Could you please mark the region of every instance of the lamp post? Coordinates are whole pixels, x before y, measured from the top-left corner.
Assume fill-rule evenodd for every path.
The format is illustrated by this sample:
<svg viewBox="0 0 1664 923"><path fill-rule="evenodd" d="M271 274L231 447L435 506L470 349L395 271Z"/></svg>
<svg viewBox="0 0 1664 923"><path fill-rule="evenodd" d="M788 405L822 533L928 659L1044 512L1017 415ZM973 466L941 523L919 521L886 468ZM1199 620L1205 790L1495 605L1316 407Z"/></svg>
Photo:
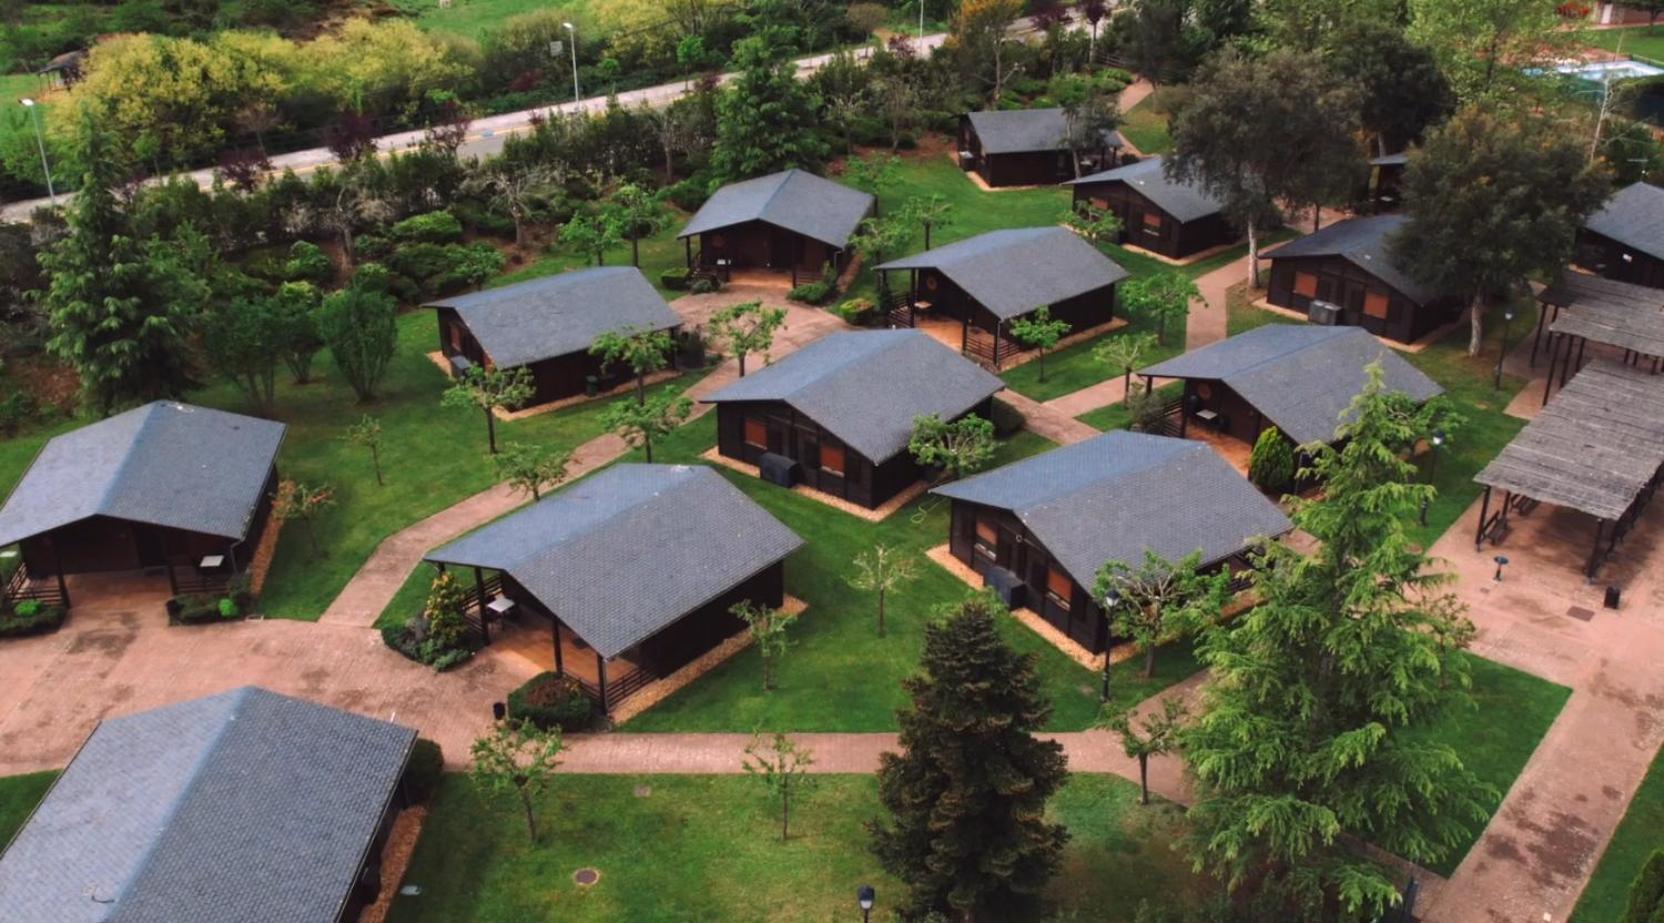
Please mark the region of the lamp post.
<svg viewBox="0 0 1664 923"><path fill-rule="evenodd" d="M571 21L563 22L563 26L569 34L571 49L571 60L575 106L581 98L577 65L576 50L577 43L576 36L576 27Z"/></svg>
<svg viewBox="0 0 1664 923"><path fill-rule="evenodd" d="M1493 560L1496 565L1496 569L1493 578L1494 582L1501 582L1503 579L1503 571L1505 566L1509 563L1509 559L1504 555L1499 555L1494 556Z"/></svg>
<svg viewBox="0 0 1664 923"><path fill-rule="evenodd" d="M922 42L924 38L925 30L925 14L926 0L919 0L919 13L918 36L921 43L921 54L922 52Z"/></svg>
<svg viewBox="0 0 1664 923"><path fill-rule="evenodd" d="M1106 649L1104 653L1104 664L1102 674L1101 697L1101 703L1108 703L1110 699L1111 666L1109 646L1106 641ZM1112 589L1106 593L1103 601L1106 622L1110 620L1112 611L1121 603L1122 599L1118 592Z"/></svg>
<svg viewBox="0 0 1664 923"><path fill-rule="evenodd" d="M871 885L863 885L858 888L858 903L863 915L863 923L870 923L870 914L875 904L876 899L875 890Z"/></svg>
<svg viewBox="0 0 1664 923"><path fill-rule="evenodd" d="M29 110L37 139L37 144L42 162L45 179L49 193L49 197L53 205L57 204L54 186L44 142L44 138L39 115L34 98L20 98L20 103Z"/></svg>
<svg viewBox="0 0 1664 923"><path fill-rule="evenodd" d="M1434 430L1429 437L1430 442L1427 481L1430 485L1435 481L1437 457L1439 449L1445 441L1445 435L1442 430ZM1423 499L1420 505L1419 522L1421 526L1427 526L1427 514L1430 503L1429 499Z"/></svg>
<svg viewBox="0 0 1664 923"><path fill-rule="evenodd" d="M1500 385L1503 369L1503 365L1508 349L1508 340L1510 324L1514 316L1514 310L1510 307L1504 311L1504 325L1502 333L1501 349L1495 367L1493 377L1493 390L1500 390Z"/></svg>

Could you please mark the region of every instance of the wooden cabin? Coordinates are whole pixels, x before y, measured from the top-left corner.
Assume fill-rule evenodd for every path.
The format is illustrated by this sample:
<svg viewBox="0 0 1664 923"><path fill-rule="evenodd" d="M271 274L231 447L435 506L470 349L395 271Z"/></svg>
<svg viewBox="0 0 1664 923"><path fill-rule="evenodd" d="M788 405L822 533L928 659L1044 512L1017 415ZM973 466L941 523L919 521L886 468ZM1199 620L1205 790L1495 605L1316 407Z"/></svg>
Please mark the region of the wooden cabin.
<svg viewBox="0 0 1664 923"><path fill-rule="evenodd" d="M264 530L278 482L276 459L286 431L284 424L202 407L159 400L53 438L44 446L0 510L0 547L18 544L23 565L3 594L10 601L32 598L69 606L65 576L166 568L173 594L220 588L249 567Z"/></svg>
<svg viewBox="0 0 1664 923"><path fill-rule="evenodd" d="M1010 334L1010 323L1046 305L1053 317L1070 323L1072 334L1089 330L1114 320L1116 284L1128 276L1128 272L1073 232L1058 226L993 231L878 266L890 325L922 328L988 367L998 369L1025 350Z"/></svg>
<svg viewBox="0 0 1664 923"><path fill-rule="evenodd" d="M986 185L993 187L1033 185L1053 185L1076 176L1075 154L1080 155L1082 172L1111 167L1125 142L1117 131L1105 131L1100 145L1074 152L1069 142L1067 120L1061 108L1042 109L979 111L961 115L958 133L961 169L978 174Z"/></svg>
<svg viewBox="0 0 1664 923"><path fill-rule="evenodd" d="M1580 232L1574 258L1574 265L1614 280L1664 289L1664 189L1642 182L1637 182L1617 192L1604 207L1589 217Z"/></svg>
<svg viewBox="0 0 1664 923"><path fill-rule="evenodd" d="M1388 245L1391 238L1408 220L1400 214L1346 219L1270 251L1271 268L1267 299L1272 304L1306 313L1316 322L1359 326L1386 339L1410 343L1459 318L1466 305L1462 299L1421 284L1400 268ZM1320 312L1312 310L1314 301L1336 306L1334 311Z"/></svg>
<svg viewBox="0 0 1664 923"><path fill-rule="evenodd" d="M992 395L1005 386L997 377L916 329L836 333L821 339L703 399L717 406L719 453L772 472L765 455L784 460L790 481L866 508L877 508L920 480L925 474L907 449L915 418L928 414L950 421L973 413L988 419Z"/></svg>
<svg viewBox="0 0 1664 923"><path fill-rule="evenodd" d="M599 338L608 332L675 331L682 321L640 272L634 267L598 267L559 274L503 287L474 292L427 304L437 315L440 348L452 376L461 378L471 367L529 369L535 391L529 405L549 403L597 390L601 392L631 379L630 368L606 365L588 351Z"/></svg>
<svg viewBox="0 0 1664 923"><path fill-rule="evenodd" d="M1361 328L1279 324L1267 324L1140 370L1147 383L1157 379L1178 379L1184 382L1183 399L1172 408L1178 435L1188 435L1191 426L1221 432L1251 447L1264 429L1275 426L1294 446L1333 442L1342 415L1367 382L1367 365L1381 363L1386 389L1406 394L1419 403L1443 392L1442 388L1392 349Z"/></svg>
<svg viewBox="0 0 1664 923"><path fill-rule="evenodd" d="M768 270L790 274L792 286L842 272L852 257L848 242L863 220L876 213L876 197L801 170L794 169L726 185L712 195L677 236L685 242L689 269L717 273L725 278L735 270Z"/></svg>
<svg viewBox="0 0 1664 923"><path fill-rule="evenodd" d="M553 671L574 678L608 715L625 699L707 653L746 627L729 609L741 601L777 609L784 603L784 560L804 542L710 467L619 463L428 554L427 560L439 567L472 571L469 619L483 625L505 613L527 613L550 623Z"/></svg>
<svg viewBox="0 0 1664 923"><path fill-rule="evenodd" d="M100 721L0 856L0 919L11 921L167 920L171 923L295 923L354 923L382 889L381 855L399 810L413 803L406 776L417 732L406 727L250 686Z"/></svg>
<svg viewBox="0 0 1664 923"><path fill-rule="evenodd" d="M1102 653L1120 639L1110 637L1102 602L1093 595L1098 572L1109 561L1119 561L1135 568L1144 563L1146 548L1174 561L1199 551L1203 568L1244 567L1244 555L1260 541L1287 533L1292 526L1280 510L1205 444L1119 429L932 490L951 501L949 550L953 557L976 572L1010 606L1030 609L1090 654Z"/></svg>
<svg viewBox="0 0 1664 923"><path fill-rule="evenodd" d="M1182 259L1212 248L1237 241L1243 234L1224 216L1222 202L1197 184L1176 182L1165 175L1162 158L1155 157L1070 181L1076 206L1086 203L1116 215L1123 227L1120 242L1174 259Z"/></svg>

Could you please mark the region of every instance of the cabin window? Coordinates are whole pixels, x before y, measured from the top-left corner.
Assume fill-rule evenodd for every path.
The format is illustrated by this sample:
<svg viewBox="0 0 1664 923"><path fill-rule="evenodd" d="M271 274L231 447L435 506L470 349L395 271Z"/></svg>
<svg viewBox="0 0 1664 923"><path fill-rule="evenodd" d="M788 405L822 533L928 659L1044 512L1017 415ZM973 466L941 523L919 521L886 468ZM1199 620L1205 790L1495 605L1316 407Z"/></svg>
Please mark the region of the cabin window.
<svg viewBox="0 0 1664 923"><path fill-rule="evenodd" d="M820 467L826 472L840 476L844 474L845 468L845 453L842 447L823 444L820 447Z"/></svg>
<svg viewBox="0 0 1664 923"><path fill-rule="evenodd" d="M464 351L464 336L460 324L454 323L448 326L449 339L452 350L459 353Z"/></svg>
<svg viewBox="0 0 1664 923"><path fill-rule="evenodd" d="M992 519L980 518L975 523L975 542L976 550L982 554L991 558L995 556L998 545L998 532L997 527Z"/></svg>
<svg viewBox="0 0 1664 923"><path fill-rule="evenodd" d="M1317 294L1318 280L1314 273L1296 272L1294 280L1294 294L1314 298Z"/></svg>
<svg viewBox="0 0 1664 923"><path fill-rule="evenodd" d="M1072 596L1072 582L1066 574L1055 568L1050 568L1047 573L1047 593L1053 603L1065 609L1069 609Z"/></svg>
<svg viewBox="0 0 1664 923"><path fill-rule="evenodd" d="M1142 215L1142 222L1144 229L1147 233L1160 234L1163 224L1163 217L1161 213L1155 212L1144 212Z"/></svg>
<svg viewBox="0 0 1664 923"><path fill-rule="evenodd" d="M1385 320L1389 313L1389 297L1384 293L1370 291L1365 294L1363 311L1366 316Z"/></svg>
<svg viewBox="0 0 1664 923"><path fill-rule="evenodd" d="M767 450L767 428L765 423L760 420L747 418L744 424L744 440L747 445Z"/></svg>

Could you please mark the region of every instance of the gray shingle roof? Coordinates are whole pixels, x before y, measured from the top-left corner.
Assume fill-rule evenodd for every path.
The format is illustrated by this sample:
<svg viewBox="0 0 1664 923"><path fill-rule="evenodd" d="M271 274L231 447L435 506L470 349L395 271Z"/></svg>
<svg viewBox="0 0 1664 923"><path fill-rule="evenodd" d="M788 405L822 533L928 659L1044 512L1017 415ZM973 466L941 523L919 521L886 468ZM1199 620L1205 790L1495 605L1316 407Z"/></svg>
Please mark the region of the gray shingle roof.
<svg viewBox="0 0 1664 923"><path fill-rule="evenodd" d="M1366 365L1380 360L1387 390L1402 392L1422 402L1443 392L1443 388L1361 327L1268 324L1146 368L1138 373L1153 377L1215 380L1224 382L1297 443L1332 441L1344 411L1366 383Z"/></svg>
<svg viewBox="0 0 1664 923"><path fill-rule="evenodd" d="M426 307L454 309L497 366L506 368L524 365L559 356L586 351L601 334L631 327L664 331L682 323L640 271L633 267L598 267L559 274L503 287L479 291L429 303Z"/></svg>
<svg viewBox="0 0 1664 923"><path fill-rule="evenodd" d="M1330 225L1312 234L1287 243L1267 254L1274 263L1279 258L1337 256L1345 258L1419 304L1425 305L1440 298L1444 294L1412 278L1393 261L1388 246L1389 237L1409 221L1406 216L1393 214L1347 219Z"/></svg>
<svg viewBox="0 0 1664 923"><path fill-rule="evenodd" d="M1053 226L996 230L884 264L879 270L936 269L1000 319L1008 319L1123 280L1130 274L1092 245L1064 227Z"/></svg>
<svg viewBox="0 0 1664 923"><path fill-rule="evenodd" d="M837 249L843 249L861 221L871 210L875 201L872 195L804 171L793 169L723 186L703 205L679 234L681 238L759 220L822 242Z"/></svg>
<svg viewBox="0 0 1664 923"><path fill-rule="evenodd" d="M784 401L870 460L880 463L906 449L915 416L935 414L946 420L962 415L1004 387L1003 381L917 329L839 333L827 336L703 399L711 404L732 401Z"/></svg>
<svg viewBox="0 0 1664 923"><path fill-rule="evenodd" d="M1059 150L1067 150L1067 121L1062 108L980 111L968 113L968 118L981 144L983 153L992 155ZM1117 131L1105 132L1105 145L1117 148L1124 146L1124 140Z"/></svg>
<svg viewBox="0 0 1664 923"><path fill-rule="evenodd" d="M620 464L582 480L533 505L428 554L429 561L505 571L604 657L613 658L796 550L804 542L711 468L701 466Z"/></svg>
<svg viewBox="0 0 1664 923"><path fill-rule="evenodd" d="M1664 189L1642 182L1637 182L1615 193L1605 206L1588 218L1585 225L1589 230L1655 258L1664 259Z"/></svg>
<svg viewBox="0 0 1664 923"><path fill-rule="evenodd" d="M159 400L48 440L0 511L0 547L97 515L235 539L243 538L259 503L285 433L284 424L201 407Z"/></svg>
<svg viewBox="0 0 1664 923"><path fill-rule="evenodd" d="M102 722L0 858L0 919L62 923L328 923L337 919L405 764L416 733L411 729L246 686L208 697Z"/></svg>
<svg viewBox="0 0 1664 923"><path fill-rule="evenodd" d="M1008 510L1018 517L1075 581L1090 588L1100 567L1113 560L1137 566L1148 548L1171 561L1200 550L1204 565L1220 561L1251 546L1254 538L1280 535L1292 527L1280 510L1203 442L1114 430L1096 438L1063 447L933 490L942 496Z"/></svg>
<svg viewBox="0 0 1664 923"><path fill-rule="evenodd" d="M1161 158L1155 157L1070 181L1066 185L1079 185L1124 182L1180 222L1188 222L1221 212L1223 205L1218 198L1210 195L1200 184L1178 182L1166 177Z"/></svg>

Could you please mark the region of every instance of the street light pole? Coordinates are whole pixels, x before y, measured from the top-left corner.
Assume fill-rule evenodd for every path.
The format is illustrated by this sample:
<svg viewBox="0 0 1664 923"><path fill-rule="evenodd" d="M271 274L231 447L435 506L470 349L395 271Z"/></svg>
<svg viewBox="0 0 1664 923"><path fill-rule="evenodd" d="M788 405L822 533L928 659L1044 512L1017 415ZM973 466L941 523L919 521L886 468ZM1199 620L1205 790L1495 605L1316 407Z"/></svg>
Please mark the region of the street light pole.
<svg viewBox="0 0 1664 923"><path fill-rule="evenodd" d="M876 899L875 889L869 885L862 885L858 890L858 905L863 915L863 923L869 923L871 911L875 905Z"/></svg>
<svg viewBox="0 0 1664 923"><path fill-rule="evenodd" d="M926 0L919 0L919 16L918 37L921 44L921 54L922 52L922 42L924 37L925 23L925 12Z"/></svg>
<svg viewBox="0 0 1664 923"><path fill-rule="evenodd" d="M1493 390L1500 390L1500 383L1503 371L1503 365L1508 349L1508 340L1510 323L1514 317L1514 312L1512 308L1505 309L1501 347L1494 371L1493 378Z"/></svg>
<svg viewBox="0 0 1664 923"><path fill-rule="evenodd" d="M53 205L57 205L55 191L44 141L40 119L35 100L31 98L21 98L20 103L31 112L31 117L37 140L37 144L42 162L45 179L48 188L50 201Z"/></svg>
<svg viewBox="0 0 1664 923"><path fill-rule="evenodd" d="M1106 704L1110 701L1111 693L1111 671L1110 646L1106 639L1106 644L1101 682L1101 702ZM1104 599L1104 616L1107 622L1112 621L1112 613L1121 601L1120 594L1114 590L1109 590Z"/></svg>
<svg viewBox="0 0 1664 923"><path fill-rule="evenodd" d="M576 54L576 29L574 23L564 21L563 26L568 31L571 47L571 59L575 105L581 100L581 94L579 83L578 70Z"/></svg>

